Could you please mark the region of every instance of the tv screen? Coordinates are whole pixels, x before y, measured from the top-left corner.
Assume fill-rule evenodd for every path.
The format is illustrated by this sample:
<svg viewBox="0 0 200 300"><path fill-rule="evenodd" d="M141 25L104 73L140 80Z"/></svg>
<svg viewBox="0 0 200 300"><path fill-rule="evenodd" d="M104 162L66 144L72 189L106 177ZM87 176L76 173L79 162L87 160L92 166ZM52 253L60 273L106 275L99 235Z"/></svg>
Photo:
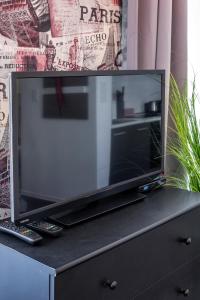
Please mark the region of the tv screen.
<svg viewBox="0 0 200 300"><path fill-rule="evenodd" d="M89 195L94 195L109 189L114 192L117 186L126 186L127 182L136 186L138 180L149 178L160 173L163 168L163 131L164 113L163 109L164 95L164 71L127 71L107 72L63 72L13 73L11 77L12 91L10 125L12 138L11 148L11 192L13 207L13 220L26 216L41 208L45 210L56 205L71 202Z"/></svg>

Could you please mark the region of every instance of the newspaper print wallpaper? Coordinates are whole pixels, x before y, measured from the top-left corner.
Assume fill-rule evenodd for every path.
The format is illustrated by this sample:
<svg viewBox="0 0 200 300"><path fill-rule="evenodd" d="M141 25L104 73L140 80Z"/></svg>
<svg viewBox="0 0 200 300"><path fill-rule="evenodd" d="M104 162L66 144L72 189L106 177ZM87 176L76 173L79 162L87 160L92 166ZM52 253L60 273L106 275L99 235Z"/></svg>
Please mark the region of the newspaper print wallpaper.
<svg viewBox="0 0 200 300"><path fill-rule="evenodd" d="M59 71L64 70L68 71L79 70L102 70L123 68L126 59L122 49L125 44L126 20L126 11L127 1L123 0L123 8L122 5L122 0L0 0L0 220L9 216L10 212L9 177L9 163L8 104L9 97L8 84L8 74L13 71Z"/></svg>

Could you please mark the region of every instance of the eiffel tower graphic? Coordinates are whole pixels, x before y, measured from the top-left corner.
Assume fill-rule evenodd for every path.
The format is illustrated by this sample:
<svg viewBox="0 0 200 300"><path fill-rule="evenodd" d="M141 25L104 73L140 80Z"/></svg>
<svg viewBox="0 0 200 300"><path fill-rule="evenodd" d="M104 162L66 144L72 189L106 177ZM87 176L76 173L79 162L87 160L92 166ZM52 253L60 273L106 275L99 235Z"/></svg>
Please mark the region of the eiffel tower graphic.
<svg viewBox="0 0 200 300"><path fill-rule="evenodd" d="M0 208L9 208L10 206L10 173L9 175L10 168L9 149L9 122L7 119L7 121L2 139L0 143Z"/></svg>
<svg viewBox="0 0 200 300"><path fill-rule="evenodd" d="M109 35L106 48L103 59L101 64L98 68L98 70L113 70L117 69L114 62L115 62L116 53L115 52L115 42L114 33L114 29L115 28L111 27L109 29Z"/></svg>
<svg viewBox="0 0 200 300"><path fill-rule="evenodd" d="M4 132L0 145L0 150L3 149L6 151L8 151L9 147L9 123L8 118L5 126Z"/></svg>

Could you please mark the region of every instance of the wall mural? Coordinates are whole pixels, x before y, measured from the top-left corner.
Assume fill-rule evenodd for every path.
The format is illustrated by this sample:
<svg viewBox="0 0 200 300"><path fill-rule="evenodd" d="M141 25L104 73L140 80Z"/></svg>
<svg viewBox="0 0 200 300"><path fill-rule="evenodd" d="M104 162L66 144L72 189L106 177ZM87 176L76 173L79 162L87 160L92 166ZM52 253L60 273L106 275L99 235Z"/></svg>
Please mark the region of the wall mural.
<svg viewBox="0 0 200 300"><path fill-rule="evenodd" d="M8 101L9 97L8 84L8 74L13 71L59 71L64 70L68 71L79 70L104 70L111 69L115 70L123 67L122 43L125 45L124 31L124 27L126 23L124 17L122 23L122 0L6 0L0 0L0 209L0 219L7 217L10 213L9 176L9 147L8 124ZM123 12L125 8L126 1L123 1Z"/></svg>

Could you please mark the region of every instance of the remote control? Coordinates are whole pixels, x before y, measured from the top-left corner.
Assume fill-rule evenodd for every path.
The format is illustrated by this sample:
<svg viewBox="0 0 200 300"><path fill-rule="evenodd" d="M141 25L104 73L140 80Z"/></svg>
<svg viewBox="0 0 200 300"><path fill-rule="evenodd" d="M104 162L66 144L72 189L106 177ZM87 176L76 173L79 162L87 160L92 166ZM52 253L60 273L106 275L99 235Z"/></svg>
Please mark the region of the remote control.
<svg viewBox="0 0 200 300"><path fill-rule="evenodd" d="M10 221L9 220L5 220L5 221L0 222L0 231L10 234L15 236L32 245L36 244L37 243L42 240L42 237L36 232L22 225L16 225Z"/></svg>
<svg viewBox="0 0 200 300"><path fill-rule="evenodd" d="M57 236L62 232L63 228L54 224L48 222L43 220L39 220L41 221L33 221L29 223L26 224L26 226L32 229L40 232L46 234L56 237Z"/></svg>

